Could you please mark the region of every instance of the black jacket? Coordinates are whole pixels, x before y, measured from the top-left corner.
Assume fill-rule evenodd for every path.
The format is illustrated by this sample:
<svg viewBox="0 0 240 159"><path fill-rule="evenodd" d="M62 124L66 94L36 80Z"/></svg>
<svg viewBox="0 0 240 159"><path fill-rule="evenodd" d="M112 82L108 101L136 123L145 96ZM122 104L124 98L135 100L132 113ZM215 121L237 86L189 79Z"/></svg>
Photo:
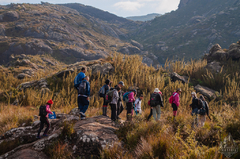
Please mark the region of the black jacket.
<svg viewBox="0 0 240 159"><path fill-rule="evenodd" d="M192 100L192 104L189 105L192 107L192 109L199 108L198 103L198 98L194 97Z"/></svg>

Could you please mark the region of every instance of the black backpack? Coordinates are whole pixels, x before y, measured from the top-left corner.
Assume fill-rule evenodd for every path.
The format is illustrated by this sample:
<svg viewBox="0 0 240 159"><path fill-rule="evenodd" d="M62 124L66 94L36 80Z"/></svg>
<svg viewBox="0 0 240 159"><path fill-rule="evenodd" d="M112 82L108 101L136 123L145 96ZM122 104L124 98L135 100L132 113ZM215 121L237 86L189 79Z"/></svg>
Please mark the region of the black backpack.
<svg viewBox="0 0 240 159"><path fill-rule="evenodd" d="M160 94L158 93L152 93L150 97L150 106L153 107L157 107L155 106L160 105Z"/></svg>
<svg viewBox="0 0 240 159"><path fill-rule="evenodd" d="M39 112L39 116L41 117L45 117L47 114L46 107L47 106L43 105L41 107L40 105Z"/></svg>
<svg viewBox="0 0 240 159"><path fill-rule="evenodd" d="M79 85L79 89L78 94L85 95L86 91L86 89L87 81L82 81Z"/></svg>

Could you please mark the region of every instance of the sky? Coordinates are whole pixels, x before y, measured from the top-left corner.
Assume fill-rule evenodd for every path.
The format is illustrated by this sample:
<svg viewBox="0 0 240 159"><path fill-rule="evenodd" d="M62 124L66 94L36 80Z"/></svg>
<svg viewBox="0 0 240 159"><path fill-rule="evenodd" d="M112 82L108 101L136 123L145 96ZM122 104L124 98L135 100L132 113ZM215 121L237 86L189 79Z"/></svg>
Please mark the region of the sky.
<svg viewBox="0 0 240 159"><path fill-rule="evenodd" d="M47 2L55 4L66 3L80 3L86 5L92 6L117 15L123 17L132 16L147 15L145 14L156 13L163 14L177 9L178 5L180 2L180 0L70 0L66 1L64 0L42 0L42 1ZM3 5L11 3L40 3L41 1L35 0L0 0L0 4Z"/></svg>

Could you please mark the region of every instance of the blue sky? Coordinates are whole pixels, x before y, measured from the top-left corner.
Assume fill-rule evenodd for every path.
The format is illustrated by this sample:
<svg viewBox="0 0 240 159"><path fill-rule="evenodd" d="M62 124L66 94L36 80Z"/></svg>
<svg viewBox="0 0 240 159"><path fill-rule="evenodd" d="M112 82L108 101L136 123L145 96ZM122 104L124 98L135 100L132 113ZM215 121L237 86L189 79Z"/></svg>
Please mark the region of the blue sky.
<svg viewBox="0 0 240 159"><path fill-rule="evenodd" d="M49 1L42 0L42 1L56 4L63 3L79 3L92 6L115 14L119 16L125 17L130 16L145 15L151 13L158 13L163 14L177 9L180 0L67 0L69 1L61 0L47 0ZM9 1L4 0L0 0L0 4L5 5L5 4L14 3L40 3L40 1L36 0L7 0Z"/></svg>

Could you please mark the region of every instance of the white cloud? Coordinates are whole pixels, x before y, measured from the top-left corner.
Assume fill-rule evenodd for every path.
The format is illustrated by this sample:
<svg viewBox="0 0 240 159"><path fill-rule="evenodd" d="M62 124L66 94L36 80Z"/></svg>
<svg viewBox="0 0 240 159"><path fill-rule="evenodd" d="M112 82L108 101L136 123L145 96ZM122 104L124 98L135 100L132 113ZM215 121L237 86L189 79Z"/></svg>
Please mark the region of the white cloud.
<svg viewBox="0 0 240 159"><path fill-rule="evenodd" d="M120 1L122 2L118 2L114 4L114 7L120 10L122 10L130 12L134 12L139 10L140 8L144 6L144 3L142 3L135 1Z"/></svg>

